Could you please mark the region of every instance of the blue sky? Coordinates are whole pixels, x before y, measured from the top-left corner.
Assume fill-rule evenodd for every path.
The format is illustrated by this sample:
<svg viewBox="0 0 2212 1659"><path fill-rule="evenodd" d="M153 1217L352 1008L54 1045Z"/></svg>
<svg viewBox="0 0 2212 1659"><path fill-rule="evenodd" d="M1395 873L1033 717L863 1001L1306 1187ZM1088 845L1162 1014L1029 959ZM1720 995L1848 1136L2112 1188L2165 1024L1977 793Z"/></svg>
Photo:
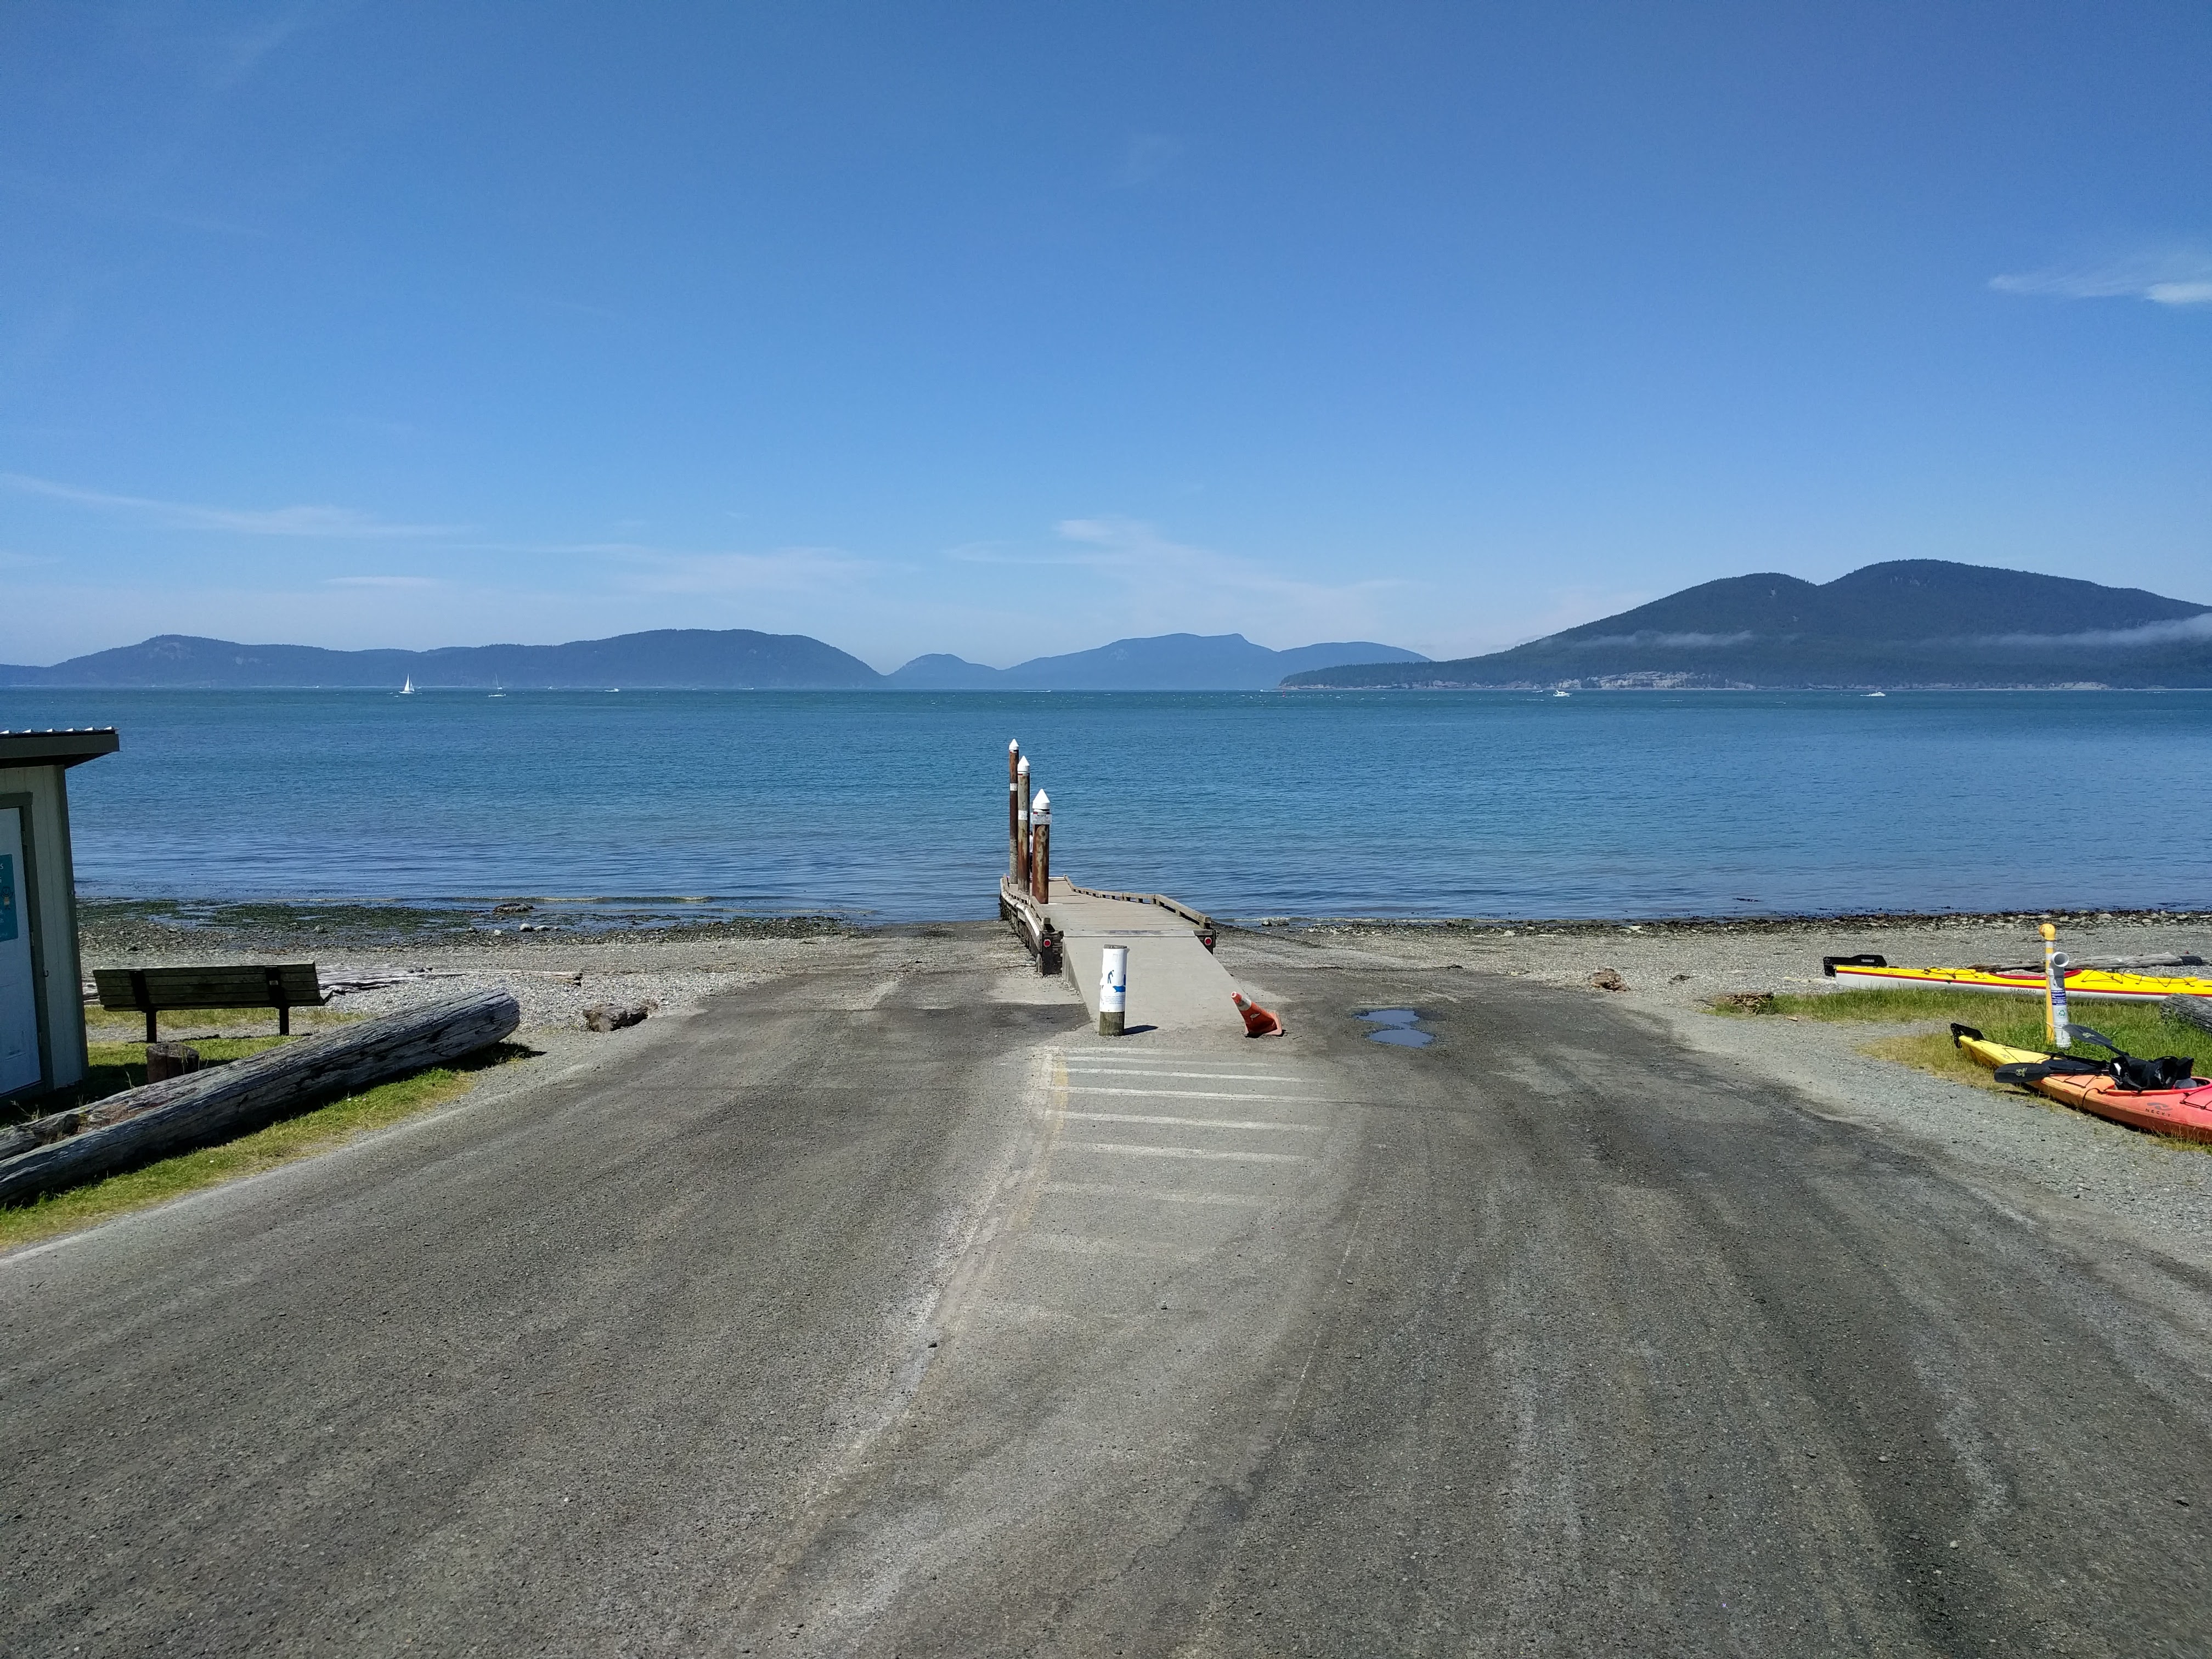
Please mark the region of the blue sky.
<svg viewBox="0 0 2212 1659"><path fill-rule="evenodd" d="M1239 630L1269 646L1368 636L1447 656L1500 647L1706 579L1766 568L1823 580L1878 558L1931 556L2072 574L2212 600L2212 8L2178 4L902 5L11 3L0 34L0 660L42 662L167 630L346 646L545 641L672 624L810 632L886 667L931 649L1000 664L1137 633Z"/></svg>

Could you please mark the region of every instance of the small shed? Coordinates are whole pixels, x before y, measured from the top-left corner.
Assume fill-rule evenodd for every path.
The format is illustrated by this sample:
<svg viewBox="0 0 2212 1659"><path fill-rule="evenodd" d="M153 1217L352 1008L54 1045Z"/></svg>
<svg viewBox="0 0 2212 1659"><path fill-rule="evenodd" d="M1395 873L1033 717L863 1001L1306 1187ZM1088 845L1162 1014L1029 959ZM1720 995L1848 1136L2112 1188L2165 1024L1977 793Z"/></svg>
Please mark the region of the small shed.
<svg viewBox="0 0 2212 1659"><path fill-rule="evenodd" d="M23 1098L69 1087L83 1079L88 1066L65 778L67 769L118 750L119 738L113 727L63 731L0 732L0 1099Z"/></svg>

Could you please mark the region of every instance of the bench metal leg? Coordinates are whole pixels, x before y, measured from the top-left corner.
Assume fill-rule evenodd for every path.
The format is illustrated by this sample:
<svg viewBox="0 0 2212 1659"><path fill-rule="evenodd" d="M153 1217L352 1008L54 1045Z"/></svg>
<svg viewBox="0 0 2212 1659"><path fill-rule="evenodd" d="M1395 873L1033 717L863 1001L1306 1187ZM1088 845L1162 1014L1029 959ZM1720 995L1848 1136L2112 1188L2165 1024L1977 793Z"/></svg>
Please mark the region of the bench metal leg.
<svg viewBox="0 0 2212 1659"><path fill-rule="evenodd" d="M279 1018L279 1034L286 1036L289 1035L289 1004L279 1004L277 1009Z"/></svg>
<svg viewBox="0 0 2212 1659"><path fill-rule="evenodd" d="M150 1007L145 1010L146 1029L146 1042L150 1045L157 1041L157 1012Z"/></svg>

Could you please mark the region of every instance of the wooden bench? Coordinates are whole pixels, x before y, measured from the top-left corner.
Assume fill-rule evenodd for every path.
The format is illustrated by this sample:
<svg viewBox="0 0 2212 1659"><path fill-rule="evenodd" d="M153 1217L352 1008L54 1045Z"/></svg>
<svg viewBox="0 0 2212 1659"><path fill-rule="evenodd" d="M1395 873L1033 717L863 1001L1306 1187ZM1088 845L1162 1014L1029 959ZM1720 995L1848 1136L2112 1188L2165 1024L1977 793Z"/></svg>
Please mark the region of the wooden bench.
<svg viewBox="0 0 2212 1659"><path fill-rule="evenodd" d="M103 1009L143 1012L146 1018L146 1042L158 1041L157 1016L163 1010L272 1007L277 1012L280 1033L289 1035L290 1007L321 1006L326 1000L319 985L315 963L264 965L95 969L94 978Z"/></svg>

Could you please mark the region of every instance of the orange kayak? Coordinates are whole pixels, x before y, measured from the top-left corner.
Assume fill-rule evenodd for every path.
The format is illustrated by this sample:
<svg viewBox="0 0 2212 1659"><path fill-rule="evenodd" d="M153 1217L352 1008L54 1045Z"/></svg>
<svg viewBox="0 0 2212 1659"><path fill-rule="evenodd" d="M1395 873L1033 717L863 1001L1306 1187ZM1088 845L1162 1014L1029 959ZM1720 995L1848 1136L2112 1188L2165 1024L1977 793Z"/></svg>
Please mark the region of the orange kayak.
<svg viewBox="0 0 2212 1659"><path fill-rule="evenodd" d="M2197 1086L2134 1092L2124 1089L2109 1075L2055 1075L2036 1081L2032 1086L2050 1098L2130 1127L2201 1142L2212 1143L2212 1082L2197 1079Z"/></svg>
<svg viewBox="0 0 2212 1659"><path fill-rule="evenodd" d="M2023 1085L2055 1101L2134 1127L2212 1145L2212 1081L2195 1077L2181 1086L2136 1091L2124 1089L2112 1075L2100 1073L2085 1074L2055 1073ZM2014 1048L1990 1042L1970 1028L1953 1025L1954 1042L1961 1051L1990 1069L2046 1061L2051 1057L2039 1051Z"/></svg>

